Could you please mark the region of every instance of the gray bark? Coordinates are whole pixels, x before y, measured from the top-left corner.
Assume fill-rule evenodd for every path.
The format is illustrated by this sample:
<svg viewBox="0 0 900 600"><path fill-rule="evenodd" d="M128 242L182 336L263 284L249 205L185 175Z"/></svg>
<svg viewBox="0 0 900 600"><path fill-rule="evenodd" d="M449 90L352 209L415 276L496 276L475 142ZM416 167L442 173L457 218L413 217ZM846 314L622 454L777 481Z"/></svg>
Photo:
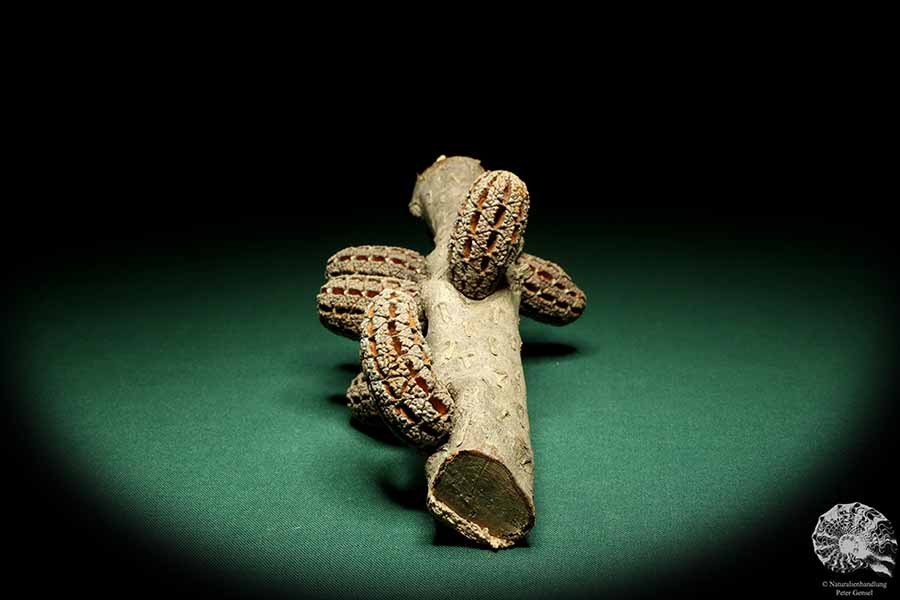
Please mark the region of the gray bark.
<svg viewBox="0 0 900 600"><path fill-rule="evenodd" d="M433 372L450 390L456 405L450 439L426 460L427 508L439 520L475 542L497 549L510 546L525 536L534 524L533 465L519 329L520 290L503 287L483 300L472 300L459 293L449 281L448 255L453 222L471 184L483 171L477 160L461 157L441 158L418 178L409 210L426 221L434 236L435 250L426 258L429 276L419 284L428 320L427 340L433 354Z"/></svg>

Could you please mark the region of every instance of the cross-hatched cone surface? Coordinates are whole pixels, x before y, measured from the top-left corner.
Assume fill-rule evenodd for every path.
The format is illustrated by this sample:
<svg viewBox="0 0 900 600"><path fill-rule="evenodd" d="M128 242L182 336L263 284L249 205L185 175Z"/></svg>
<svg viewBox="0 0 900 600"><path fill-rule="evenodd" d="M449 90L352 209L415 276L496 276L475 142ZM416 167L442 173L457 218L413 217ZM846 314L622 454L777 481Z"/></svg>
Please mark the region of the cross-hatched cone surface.
<svg viewBox="0 0 900 600"><path fill-rule="evenodd" d="M483 299L493 292L503 280L508 267L520 252L529 211L529 195L525 184L515 175L507 171L488 171L478 177L473 183L460 207L450 240L449 264L450 268L450 280L461 293L472 299Z"/></svg>
<svg viewBox="0 0 900 600"><path fill-rule="evenodd" d="M419 293L418 285L408 280L374 275L341 275L329 279L320 289L317 299L318 314L320 322L333 332L351 339L359 339L359 327L365 316L366 308L373 298L385 289L400 290L413 297L417 297Z"/></svg>
<svg viewBox="0 0 900 600"><path fill-rule="evenodd" d="M352 380L346 391L347 404L352 418L366 425L377 425L382 423L381 419L380 412L374 398L370 394L368 383L365 373L361 372Z"/></svg>
<svg viewBox="0 0 900 600"><path fill-rule="evenodd" d="M384 290L366 308L366 315L360 326L360 357L364 374L368 380L369 390L386 424L402 439L419 448L432 448L444 441L450 430L453 401L443 384L434 378L430 349L421 329L418 313L418 303L413 297L399 290Z"/></svg>
<svg viewBox="0 0 900 600"><path fill-rule="evenodd" d="M512 271L517 279L521 292L520 314L550 325L566 325L577 319L583 314L586 304L586 297L583 291L574 283L569 275L556 263L523 252L517 260L516 268Z"/></svg>
<svg viewBox="0 0 900 600"><path fill-rule="evenodd" d="M420 281L425 275L425 258L417 252L401 247L378 245L364 245L345 248L329 258L326 264L326 278L330 278L345 275L378 275L413 281Z"/></svg>

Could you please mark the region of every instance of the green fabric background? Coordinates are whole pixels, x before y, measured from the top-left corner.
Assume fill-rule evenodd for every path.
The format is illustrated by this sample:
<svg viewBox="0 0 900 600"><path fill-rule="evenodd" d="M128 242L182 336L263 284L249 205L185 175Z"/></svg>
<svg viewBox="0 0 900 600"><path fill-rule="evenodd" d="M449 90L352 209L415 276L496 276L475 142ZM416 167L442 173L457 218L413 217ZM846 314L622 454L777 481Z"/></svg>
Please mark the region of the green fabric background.
<svg viewBox="0 0 900 600"><path fill-rule="evenodd" d="M374 238L350 231L344 240L271 243L156 260L139 268L102 268L53 281L29 297L23 329L31 395L28 417L43 445L97 505L194 564L251 582L309 593L439 598L624 589L663 571L688 568L739 543L838 460L866 425L875 386L883 375L885 297L860 264L849 259L743 246L739 252L654 238L572 236L565 243L530 235L527 250L561 263L588 294L588 310L576 324L559 329L523 320L524 360L535 459L537 522L525 546L498 553L470 548L437 531L423 504L421 463L411 450L352 428L341 396L357 368L356 344L328 333L316 320L315 297L327 256L353 243L403 243L427 253L423 239Z"/></svg>

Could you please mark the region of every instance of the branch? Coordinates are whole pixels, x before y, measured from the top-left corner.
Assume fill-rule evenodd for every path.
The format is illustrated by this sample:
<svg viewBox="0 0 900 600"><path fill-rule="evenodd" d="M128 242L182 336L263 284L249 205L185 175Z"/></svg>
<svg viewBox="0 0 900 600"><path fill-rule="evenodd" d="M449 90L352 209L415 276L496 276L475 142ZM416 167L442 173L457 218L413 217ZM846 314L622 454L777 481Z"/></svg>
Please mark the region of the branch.
<svg viewBox="0 0 900 600"><path fill-rule="evenodd" d="M477 161L467 158L451 158L438 161L418 178L410 210L424 219L435 234L435 249L426 259L430 277L420 283L422 300L429 319L427 339L433 354L433 370L436 378L447 385L456 403L449 440L425 461L428 483L427 506L435 517L472 540L496 548L508 547L526 535L534 524L533 481L533 454L530 441L524 377L520 358L521 340L518 329L519 294L508 287L499 289L482 300L467 299L448 281L448 250L459 207L482 170Z"/></svg>

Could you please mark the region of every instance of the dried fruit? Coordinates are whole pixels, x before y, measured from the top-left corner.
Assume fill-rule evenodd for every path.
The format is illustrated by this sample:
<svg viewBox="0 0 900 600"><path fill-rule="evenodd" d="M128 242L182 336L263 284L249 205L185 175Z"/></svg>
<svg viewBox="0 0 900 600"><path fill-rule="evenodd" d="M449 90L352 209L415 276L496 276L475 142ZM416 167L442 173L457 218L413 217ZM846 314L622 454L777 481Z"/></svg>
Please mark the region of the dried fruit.
<svg viewBox="0 0 900 600"><path fill-rule="evenodd" d="M432 371L431 353L420 326L418 303L414 297L401 290L384 290L368 306L361 326L360 357L365 375L368 380L370 393L375 400L384 421L397 436L418 448L429 448L442 444L450 430L453 401L445 386L437 381Z"/></svg>
<svg viewBox="0 0 900 600"><path fill-rule="evenodd" d="M459 292L472 299L483 299L492 293L502 279L508 267L521 250L529 207L529 196L525 184L515 175L507 171L487 171L477 178L470 188L456 219L450 241L449 264L450 281Z"/></svg>
<svg viewBox="0 0 900 600"><path fill-rule="evenodd" d="M415 251L399 247L376 245L364 245L345 248L328 259L326 266L326 278L355 274L386 276L413 281L420 281L426 274L425 258Z"/></svg>
<svg viewBox="0 0 900 600"><path fill-rule="evenodd" d="M338 334L353 339L359 339L359 326L365 315L365 310L370 301L383 290L388 289L402 290L413 297L418 297L418 287L415 283L402 279L370 275L342 275L331 279L321 288L317 298L319 320L329 329Z"/></svg>
<svg viewBox="0 0 900 600"><path fill-rule="evenodd" d="M569 275L556 263L523 252L517 260L521 291L520 314L538 321L554 325L566 325L580 317L586 307L586 296L574 283Z"/></svg>
<svg viewBox="0 0 900 600"><path fill-rule="evenodd" d="M346 392L346 397L348 401L347 405L350 410L351 417L359 421L368 425L372 425L381 424L381 419L380 412L377 405L371 395L368 388L368 381L364 373L360 372L352 381Z"/></svg>
<svg viewBox="0 0 900 600"><path fill-rule="evenodd" d="M530 201L525 184L508 171L484 172L477 159L442 156L418 178L408 209L427 224L437 248L426 260L416 252L387 246L359 246L345 249L330 258L325 272L330 279L318 295L320 321L328 328L358 341L363 373L356 376L345 394L354 419L385 424L400 438L430 454L424 465L427 483L426 507L439 521L477 543L496 549L516 545L534 525L534 462L521 361L520 313L556 325L573 321L584 311L585 296L557 264L521 254ZM512 289L491 295L507 278ZM430 320L427 340L423 330L426 314Z"/></svg>

